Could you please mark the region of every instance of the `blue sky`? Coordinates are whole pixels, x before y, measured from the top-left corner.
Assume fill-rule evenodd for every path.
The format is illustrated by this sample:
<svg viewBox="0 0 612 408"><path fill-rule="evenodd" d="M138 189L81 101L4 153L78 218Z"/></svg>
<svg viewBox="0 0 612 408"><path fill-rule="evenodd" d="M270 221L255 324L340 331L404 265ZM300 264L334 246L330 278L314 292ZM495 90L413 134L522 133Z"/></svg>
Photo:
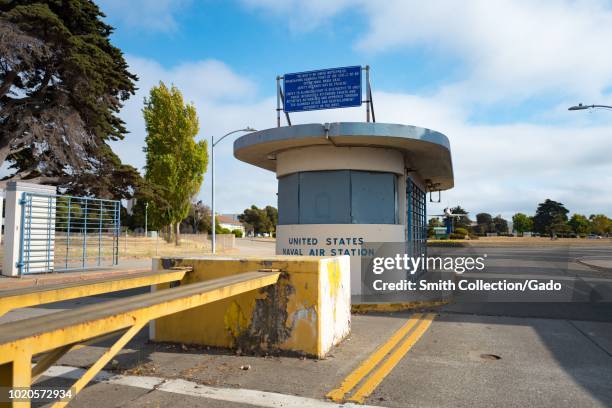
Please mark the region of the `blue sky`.
<svg viewBox="0 0 612 408"><path fill-rule="evenodd" d="M293 72L339 65L352 65L365 58L353 49L353 43L366 23L364 16L357 12L348 11L313 30L301 30L287 26L285 16L276 16L234 2L202 1L187 7L177 7L174 27L163 31L153 30L118 30L113 39L125 52L156 60L167 69L181 62L214 58L224 62L233 68L236 73L246 76L262 86L262 95L266 95L266 88L273 88L274 73ZM457 75L453 70L460 70L460 60L438 55L428 55L424 48L416 48L402 52L368 56L371 64L376 65L379 85L407 91L434 86L448 81ZM121 19L110 17L109 22L119 27L124 23ZM406 64L407 59L414 59L425 62L417 64Z"/></svg>
<svg viewBox="0 0 612 408"><path fill-rule="evenodd" d="M378 121L418 125L441 131L449 137L453 153L456 188L442 195L443 204L429 207L432 213L447 205L459 204L474 214L483 211L508 217L518 211L533 213L538 203L549 197L562 202L573 212L612 214L612 111L568 112L565 108L578 102L612 104L612 54L607 51L612 41L612 2L608 1L443 1L285 0L201 1L174 0L98 1L114 28L113 42L123 50L133 72L140 77L138 94L127 103L121 113L131 132L124 142L113 146L123 160L140 168L143 164L144 123L140 111L146 91L160 80L176 84L197 107L201 123L200 139L249 125L259 129L275 126L275 76L282 73L349 65L370 65ZM217 149L217 206L221 212L240 212L251 204L275 204L276 181L272 174L237 161L232 155L232 143L228 140ZM294 114L293 121L300 123L365 119L363 108ZM206 176L200 196L208 204L210 187Z"/></svg>

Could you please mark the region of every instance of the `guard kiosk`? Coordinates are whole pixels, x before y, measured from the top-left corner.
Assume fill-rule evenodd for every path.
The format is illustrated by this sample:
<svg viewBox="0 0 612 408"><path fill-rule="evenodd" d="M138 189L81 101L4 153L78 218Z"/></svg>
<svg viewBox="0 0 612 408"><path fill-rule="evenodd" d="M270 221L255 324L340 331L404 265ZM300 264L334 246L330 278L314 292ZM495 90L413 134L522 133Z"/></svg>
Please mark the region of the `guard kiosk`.
<svg viewBox="0 0 612 408"><path fill-rule="evenodd" d="M251 133L238 138L234 144L234 156L242 161L275 172L278 180L278 203L279 217L277 229L276 253L282 255L351 256L351 295L361 295L360 258L364 254L363 243L404 242L407 253L418 257L426 252L427 228L426 208L428 191L436 192L452 188L454 183L449 139L441 133L429 129L399 124L356 122L341 122L320 124L304 124L273 128Z"/></svg>

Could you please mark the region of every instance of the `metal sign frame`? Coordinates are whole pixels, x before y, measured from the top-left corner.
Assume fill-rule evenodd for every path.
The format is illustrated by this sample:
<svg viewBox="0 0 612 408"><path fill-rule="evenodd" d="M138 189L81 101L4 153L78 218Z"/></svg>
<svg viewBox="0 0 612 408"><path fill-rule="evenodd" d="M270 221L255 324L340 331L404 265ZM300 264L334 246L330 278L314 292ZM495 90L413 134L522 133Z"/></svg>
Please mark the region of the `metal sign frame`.
<svg viewBox="0 0 612 408"><path fill-rule="evenodd" d="M360 102L366 104L366 122L376 122L370 80L370 65L361 66L362 71L365 71L365 86L366 88L365 99ZM288 126L292 126L291 119L289 113L285 111L285 93L280 81L284 80L284 75L276 76L276 87L277 105L276 109L277 117L277 127L281 127L281 112L283 112Z"/></svg>

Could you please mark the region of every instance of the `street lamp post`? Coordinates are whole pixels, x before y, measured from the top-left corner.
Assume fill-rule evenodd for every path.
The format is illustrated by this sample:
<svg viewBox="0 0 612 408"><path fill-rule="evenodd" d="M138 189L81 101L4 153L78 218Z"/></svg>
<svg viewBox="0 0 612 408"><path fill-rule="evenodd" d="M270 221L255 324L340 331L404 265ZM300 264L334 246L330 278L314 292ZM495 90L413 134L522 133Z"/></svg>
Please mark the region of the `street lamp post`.
<svg viewBox="0 0 612 408"><path fill-rule="evenodd" d="M148 208L149 204L148 201L145 205L145 238L149 237L148 236Z"/></svg>
<svg viewBox="0 0 612 408"><path fill-rule="evenodd" d="M577 104L579 105L572 106L568 108L569 111L584 110L596 108L612 109L612 106L604 105L593 104L591 105L584 105L581 103Z"/></svg>
<svg viewBox="0 0 612 408"><path fill-rule="evenodd" d="M215 254L216 250L216 223L215 210L214 187L214 149L216 145L229 135L240 132L252 132L257 130L250 127L245 128L232 131L226 134L220 138L215 142L214 136L211 136L211 221L212 239L211 243L212 249L212 253Z"/></svg>

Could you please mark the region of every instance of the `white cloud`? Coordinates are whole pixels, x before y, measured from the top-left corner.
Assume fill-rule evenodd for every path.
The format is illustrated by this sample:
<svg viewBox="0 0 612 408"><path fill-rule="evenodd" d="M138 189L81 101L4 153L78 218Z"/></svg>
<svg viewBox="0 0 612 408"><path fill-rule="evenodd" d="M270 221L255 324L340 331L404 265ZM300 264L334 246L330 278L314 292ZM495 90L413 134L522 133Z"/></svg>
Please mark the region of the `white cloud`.
<svg viewBox="0 0 612 408"><path fill-rule="evenodd" d="M458 100L490 102L506 99L524 100L549 91L589 99L598 99L606 89L612 85L612 53L606 52L612 40L612 8L609 2L593 0L561 0L541 2L522 0L477 0L463 1L441 0L387 0L383 2L362 0L352 2L327 0L323 9L318 2L295 2L263 0L247 0L248 4L280 15L292 25L299 25L306 15L309 22L303 28L315 28L336 15L348 10L359 10L365 15L368 27L355 44L357 50L366 53L382 53L408 47L422 47L432 53L454 57L465 67L466 76L459 82L443 90L445 96Z"/></svg>
<svg viewBox="0 0 612 408"><path fill-rule="evenodd" d="M181 63L169 69L164 68L154 60L128 55L127 59L131 69L141 77L138 83L138 87L147 91L160 80L177 85L180 88L186 90L185 94L205 100L216 101L221 100L225 101L251 99L255 96L257 87L252 81L234 72L226 65L220 61L211 59L193 62Z"/></svg>
<svg viewBox="0 0 612 408"><path fill-rule="evenodd" d="M441 205L430 205L431 213L439 212L444 206L460 204L474 214L483 211L508 217L518 211L533 213L538 203L548 198L563 202L572 212L612 214L612 162L608 159L612 146L612 116L608 113L567 113L566 107L577 102L603 102L612 85L612 54L606 51L612 40L612 9L609 2L557 0L538 2L516 0L428 1L389 0L384 2L333 0L300 1L242 0L249 9L267 11L287 22L292 30L312 30L327 24L338 14L358 8L367 19L367 28L354 44L356 50L364 54L389 52L408 47L426 48L427 52L454 58L462 65L463 77L425 96L376 89L374 96L378 121L409 124L432 128L446 134L451 141L456 188L444 193ZM141 150L144 139L144 125L141 112L143 96L160 80L175 83L196 106L200 117L201 135L206 138L248 125L261 129L275 126L275 98L271 95L259 96L255 83L219 61L211 60L189 62L166 68L151 60L128 55L129 66L140 78L138 95L130 100L122 112L132 134L116 148L123 160L141 167L145 162ZM222 212L237 212L252 204L265 205L275 202L276 182L273 174L233 159L231 139L218 145L216 167L218 207ZM482 107L489 109L499 103L519 103L547 94L562 98L552 109L533 111L534 124L525 120L491 125L473 123L470 118ZM365 120L363 108L292 114L294 123ZM201 197L208 203L210 186L207 173Z"/></svg>
<svg viewBox="0 0 612 408"><path fill-rule="evenodd" d="M242 0L243 4L250 9L261 10L272 13L283 18L289 17L286 20L291 30L296 31L308 31L319 27L330 19L336 14L352 3L352 0L310 0L306 1L300 0Z"/></svg>
<svg viewBox="0 0 612 408"><path fill-rule="evenodd" d="M128 0L98 0L97 2L102 11L106 14L109 19L120 22L127 27L147 31L155 31L170 32L177 29L177 23L175 19L175 14L191 3L191 0Z"/></svg>
<svg viewBox="0 0 612 408"><path fill-rule="evenodd" d="M153 60L127 55L130 71L136 73L139 77L137 94L128 100L121 112L121 116L126 122L129 133L124 140L113 144L114 149L123 161L142 169L145 163L145 155L142 150L146 133L142 115L143 101L152 87L163 81L167 84L175 84L182 92L185 100L195 104L200 119L200 132L198 139L210 140L211 135L218 137L231 130L251 126L257 128L265 128L273 126L275 101L271 98L256 100L256 86L251 80L237 74L222 62L215 60L208 60L185 63L166 69ZM228 138L216 147L216 196L220 211L240 211L253 203L260 205L275 203L275 178L273 174L238 161L233 158L232 140ZM210 172L208 170L200 196L206 203L210 203Z"/></svg>
<svg viewBox="0 0 612 408"><path fill-rule="evenodd" d="M516 212L534 213L537 204L548 198L563 202L571 211L589 214L602 212L612 215L612 163L609 159L609 153L612 149L612 126L586 124L581 121L577 123L560 123L542 125L525 123L490 125L471 124L467 118L469 111L440 95L429 97L379 92L375 94L378 121L409 124L432 128L444 133L450 139L456 188L442 193L442 204L429 204L429 213L438 213L445 207L459 204L474 214L481 212L499 213L508 218Z"/></svg>

